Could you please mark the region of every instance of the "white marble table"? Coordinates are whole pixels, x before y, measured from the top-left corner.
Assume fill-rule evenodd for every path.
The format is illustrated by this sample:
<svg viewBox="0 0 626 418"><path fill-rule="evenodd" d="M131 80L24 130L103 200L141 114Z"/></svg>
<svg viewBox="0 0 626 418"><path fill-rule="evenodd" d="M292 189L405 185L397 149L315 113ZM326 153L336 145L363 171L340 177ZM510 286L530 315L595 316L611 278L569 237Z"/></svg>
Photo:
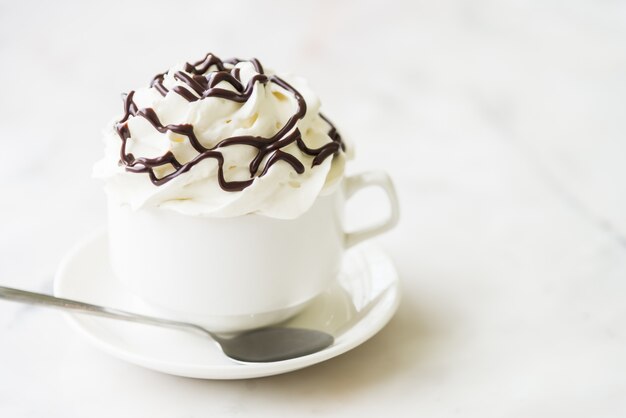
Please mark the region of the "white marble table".
<svg viewBox="0 0 626 418"><path fill-rule="evenodd" d="M210 50L222 55L258 56L268 65L306 75L321 96L327 112L359 149L353 169L385 168L395 177L404 213L399 228L379 240L396 262L403 280L404 298L395 319L373 339L349 353L319 365L286 375L245 381L201 381L163 375L123 363L95 350L71 329L58 312L0 302L0 417L89 417L376 416L479 417L617 417L626 415L626 49L626 8L623 3L590 1L484 2L312 2L196 2L188 5L160 2L107 2L103 4L0 2L0 147L0 283L12 286L50 292L57 263L74 243L104 222L104 199L98 183L90 179L91 164L101 155L100 130L120 108L119 93L147 82L150 75L176 61L195 58Z"/></svg>

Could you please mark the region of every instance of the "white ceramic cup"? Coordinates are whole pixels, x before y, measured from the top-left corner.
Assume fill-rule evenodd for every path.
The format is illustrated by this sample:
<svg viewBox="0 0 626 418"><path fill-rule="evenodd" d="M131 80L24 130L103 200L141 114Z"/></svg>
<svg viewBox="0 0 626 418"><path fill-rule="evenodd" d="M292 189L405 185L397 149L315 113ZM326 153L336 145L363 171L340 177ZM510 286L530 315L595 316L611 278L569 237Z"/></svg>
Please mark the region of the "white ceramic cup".
<svg viewBox="0 0 626 418"><path fill-rule="evenodd" d="M338 190L329 195L319 197L308 211L296 219L281 220L253 214L228 218L189 216L158 208L137 210L109 201L109 241L111 265L118 279L141 300L146 310L165 317L197 323L217 332L241 331L280 322L295 314L336 279L344 250L393 227L398 222L399 208L393 185L387 174L382 172L368 172L345 178ZM385 190L391 209L388 218L363 230L347 233L343 229L344 204L357 190L375 185Z"/></svg>

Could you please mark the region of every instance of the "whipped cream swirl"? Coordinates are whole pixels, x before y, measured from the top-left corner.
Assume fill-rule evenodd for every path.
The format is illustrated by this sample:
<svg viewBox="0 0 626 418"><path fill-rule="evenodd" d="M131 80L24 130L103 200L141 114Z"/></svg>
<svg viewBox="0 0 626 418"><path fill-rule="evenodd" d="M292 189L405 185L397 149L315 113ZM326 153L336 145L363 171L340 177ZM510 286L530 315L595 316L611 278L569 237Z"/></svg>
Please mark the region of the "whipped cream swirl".
<svg viewBox="0 0 626 418"><path fill-rule="evenodd" d="M342 177L345 163L345 145L334 126L319 111L319 100L301 77L276 76L272 71L265 71L259 61L232 59L223 61L210 53L205 58L193 64L184 63L154 77L149 87L124 94L124 113L105 133L105 157L94 167L94 176L107 180L105 188L110 199L118 204L128 204L134 209L157 206L189 215L230 216L257 213L276 218L295 218L307 210L319 195L331 192Z"/></svg>

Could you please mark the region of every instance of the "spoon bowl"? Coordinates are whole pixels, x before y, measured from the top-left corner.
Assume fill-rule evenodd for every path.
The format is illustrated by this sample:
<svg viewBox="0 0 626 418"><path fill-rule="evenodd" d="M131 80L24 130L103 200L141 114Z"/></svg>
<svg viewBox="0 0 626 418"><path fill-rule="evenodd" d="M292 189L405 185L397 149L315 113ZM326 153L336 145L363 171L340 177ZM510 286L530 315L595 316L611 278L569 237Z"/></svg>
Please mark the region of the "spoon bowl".
<svg viewBox="0 0 626 418"><path fill-rule="evenodd" d="M318 330L299 328L277 327L268 327L241 333L231 338L220 338L218 342L226 355L238 361L245 362L275 362L300 357L318 352L332 345L334 339L332 335Z"/></svg>

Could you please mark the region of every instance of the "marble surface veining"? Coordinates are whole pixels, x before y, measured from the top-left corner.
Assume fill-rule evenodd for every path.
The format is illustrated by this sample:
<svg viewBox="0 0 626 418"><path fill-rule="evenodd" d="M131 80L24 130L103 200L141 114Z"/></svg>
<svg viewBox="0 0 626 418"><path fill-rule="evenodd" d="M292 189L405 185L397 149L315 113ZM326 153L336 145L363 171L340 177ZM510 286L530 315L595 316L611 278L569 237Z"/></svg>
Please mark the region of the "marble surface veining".
<svg viewBox="0 0 626 418"><path fill-rule="evenodd" d="M101 154L100 129L122 110L118 94L149 81L150 76L177 61L196 58L211 50L220 55L257 56L266 65L306 76L322 99L325 111L358 149L351 170L387 169L396 181L403 211L400 227L378 240L398 265L405 293L398 313L382 332L354 351L308 369L269 378L230 382L192 380L163 375L123 363L95 350L70 328L58 312L0 302L0 417L94 417L307 416L370 416L487 417L617 417L626 415L626 221L626 3L614 1L513 1L321 2L251 1L175 3L160 1L61 2L0 2L0 148L0 283L40 291L51 291L54 270L71 245L106 221L101 186L90 178L91 165ZM355 224L375 216L385 209L376 196L363 194L348 209Z"/></svg>

